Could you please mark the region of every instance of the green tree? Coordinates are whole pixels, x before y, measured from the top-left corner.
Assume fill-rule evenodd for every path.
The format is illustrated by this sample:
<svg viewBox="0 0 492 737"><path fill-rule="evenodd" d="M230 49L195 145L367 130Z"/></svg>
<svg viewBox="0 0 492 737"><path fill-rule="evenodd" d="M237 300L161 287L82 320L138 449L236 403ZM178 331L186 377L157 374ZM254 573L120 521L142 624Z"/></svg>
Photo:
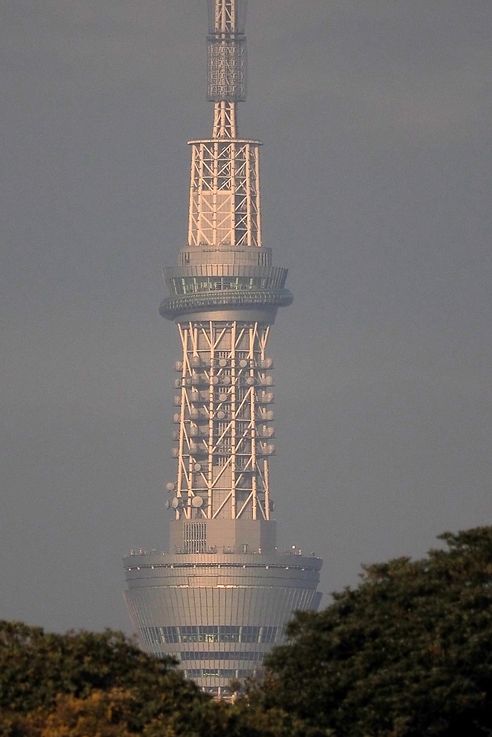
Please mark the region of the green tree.
<svg viewBox="0 0 492 737"><path fill-rule="evenodd" d="M130 733L141 734L145 728L157 720L169 726L169 734L196 737L210 709L210 698L201 692L193 682L185 680L172 659L157 659L145 654L121 633L109 631L103 633L73 632L64 635L45 633L42 628L28 626L22 623L0 622L0 737L19 737L42 734L48 718L56 725L71 724L70 719L80 718L82 723L95 722L105 709L113 715L105 728L108 735L123 726Z"/></svg>
<svg viewBox="0 0 492 737"><path fill-rule="evenodd" d="M430 551L424 560L414 561L404 558L365 567L360 586L334 595L334 603L321 613L298 613L288 629L289 643L275 649L267 659L267 675L262 685L250 690L249 704L258 715L278 709L297 718L308 728L316 728L341 737L481 737L492 735L492 527L483 527L454 534L446 533L440 537L448 547Z"/></svg>

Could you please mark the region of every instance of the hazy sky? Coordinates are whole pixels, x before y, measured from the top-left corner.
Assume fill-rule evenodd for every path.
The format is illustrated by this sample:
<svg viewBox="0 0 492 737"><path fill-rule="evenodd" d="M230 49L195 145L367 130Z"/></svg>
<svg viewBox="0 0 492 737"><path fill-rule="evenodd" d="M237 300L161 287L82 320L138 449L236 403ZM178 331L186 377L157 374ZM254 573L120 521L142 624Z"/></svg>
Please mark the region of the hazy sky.
<svg viewBox="0 0 492 737"><path fill-rule="evenodd" d="M248 102L241 107L241 134L263 139L262 172L265 245L273 247L276 263L287 266L295 303L279 315L270 348L276 364L277 454L271 475L282 544L315 551L325 559L321 589L330 592L357 581L360 563L425 552L441 531L490 523L492 463L491 234L492 2L479 0L250 0L247 25L250 63ZM188 139L210 134L211 109L205 99L206 0L4 0L0 3L1 65L1 310L2 456L0 617L22 619L54 629L129 627L123 601L122 555L132 546L165 547L167 532L164 483L175 474L170 452L174 364L179 352L174 326L158 316L161 263L173 265L187 233Z"/></svg>

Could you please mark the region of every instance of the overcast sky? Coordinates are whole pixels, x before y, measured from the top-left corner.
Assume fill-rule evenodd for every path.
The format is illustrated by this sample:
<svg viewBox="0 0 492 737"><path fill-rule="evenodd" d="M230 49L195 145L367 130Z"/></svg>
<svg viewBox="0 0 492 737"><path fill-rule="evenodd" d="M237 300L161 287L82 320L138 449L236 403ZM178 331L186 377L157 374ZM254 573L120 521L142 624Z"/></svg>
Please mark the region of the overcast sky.
<svg viewBox="0 0 492 737"><path fill-rule="evenodd" d="M325 558L321 588L327 592L356 583L361 563L426 552L440 532L490 523L492 463L491 165L492 2L479 0L250 0L247 25L250 65L248 102L241 106L240 134L262 139L264 245L273 247L276 264L287 266L295 303L279 315L270 348L275 361L277 439L272 479L282 545L296 544ZM129 627L123 600L122 556L131 546L166 547L167 532L164 483L175 475L171 454L173 365L179 353L175 327L158 316L161 263L173 265L187 233L188 138L208 136L212 115L205 97L206 0L4 0L0 3L1 65L1 279L2 488L0 504L1 618L21 619L53 629Z"/></svg>

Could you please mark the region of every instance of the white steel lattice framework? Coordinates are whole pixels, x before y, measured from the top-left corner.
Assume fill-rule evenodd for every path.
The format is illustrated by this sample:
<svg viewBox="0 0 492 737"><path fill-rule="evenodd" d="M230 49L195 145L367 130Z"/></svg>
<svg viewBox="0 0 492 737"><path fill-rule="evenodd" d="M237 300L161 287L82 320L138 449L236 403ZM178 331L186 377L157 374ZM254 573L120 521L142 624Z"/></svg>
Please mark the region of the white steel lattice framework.
<svg viewBox="0 0 492 737"><path fill-rule="evenodd" d="M180 408L174 418L179 428L176 434L179 444L176 449L178 461L176 489L176 514L188 519L197 518L215 519L219 518L240 519L243 515L253 520L270 520L270 498L268 457L274 452L271 404L273 400L271 370L272 362L265 354L270 326L256 322L221 321L191 322L179 325L184 359L176 365L181 377L175 382L182 389L175 402Z"/></svg>
<svg viewBox="0 0 492 737"><path fill-rule="evenodd" d="M261 246L260 192L259 171L259 143L255 141L211 139L211 140L189 142L192 147L189 221L189 246L210 246Z"/></svg>

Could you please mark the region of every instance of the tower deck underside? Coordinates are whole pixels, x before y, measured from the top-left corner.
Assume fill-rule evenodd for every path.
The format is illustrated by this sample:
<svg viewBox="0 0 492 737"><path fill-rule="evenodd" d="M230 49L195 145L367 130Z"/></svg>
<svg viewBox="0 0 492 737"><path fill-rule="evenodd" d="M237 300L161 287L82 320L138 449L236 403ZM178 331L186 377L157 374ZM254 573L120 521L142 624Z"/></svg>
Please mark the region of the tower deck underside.
<svg viewBox="0 0 492 737"><path fill-rule="evenodd" d="M172 655L180 661L180 667L204 689L225 695L230 681L237 678L242 679L260 673L263 659L272 646L283 641L285 627L293 611L317 609L321 595L316 590L321 562L317 557L275 553L270 555L229 553L182 555L138 552L125 558L128 586L126 597L133 622L145 650L157 656Z"/></svg>

